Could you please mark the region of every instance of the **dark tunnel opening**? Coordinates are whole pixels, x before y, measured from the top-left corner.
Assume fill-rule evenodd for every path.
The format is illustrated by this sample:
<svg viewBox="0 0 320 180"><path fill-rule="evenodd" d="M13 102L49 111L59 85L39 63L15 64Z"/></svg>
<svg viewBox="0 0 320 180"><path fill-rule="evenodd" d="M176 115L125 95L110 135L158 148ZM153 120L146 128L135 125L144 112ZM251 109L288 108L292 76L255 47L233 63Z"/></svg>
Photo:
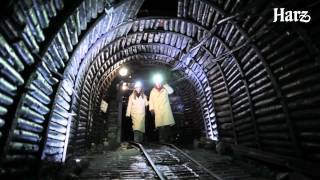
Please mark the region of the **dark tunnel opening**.
<svg viewBox="0 0 320 180"><path fill-rule="evenodd" d="M190 100L189 94L195 90L187 79L176 72L170 71L170 67L158 65L146 65L134 63L130 63L126 65L123 65L131 71L126 78L120 76L113 81L110 88L112 89L110 93L102 96L110 96L104 98L108 102L112 101L116 97L117 104L112 104L117 108L122 110L118 110L117 123L121 118L121 133L119 133L121 141L133 141L132 119L125 116L128 102L128 98L131 94L133 89L132 85L137 81L142 82L145 94L148 98L153 87L153 83L150 77L157 72L161 72L165 77L167 83L176 88L173 94L169 96L171 106L176 124L173 129L172 137L176 143L192 144L193 140L200 137L201 127L203 127L202 117L200 117L194 102ZM146 142L154 142L158 141L158 133L159 133L155 127L154 118L146 107L146 132L144 136ZM122 89L126 84L132 84L128 89ZM103 118L107 118L108 114ZM187 108L187 111L183 110ZM123 112L120 115L119 112ZM195 114L192 116L189 114Z"/></svg>
<svg viewBox="0 0 320 180"><path fill-rule="evenodd" d="M172 129L172 137L176 143L187 145L188 144L192 144L193 140L200 138L201 134L205 134L205 132L202 118L199 112L199 103L195 97L190 97L190 94L195 95L195 88L181 72L174 71L167 65L158 64L158 65L137 62L129 63L122 65L130 70L129 74L123 78L119 75L112 80L109 88L100 91L103 101L108 102L108 110L104 113L99 113L101 106L99 103L92 110L98 113L92 116L93 119L100 119L107 124L102 125L98 120L96 125L93 123L91 142L98 144L105 140L111 146L117 147L121 141L133 141L132 123L132 119L125 117L128 102L128 98L131 94L133 89L132 85L137 81L143 82L145 96L149 97L150 92L153 87L153 83L150 77L157 72L160 72L165 78L167 83L174 87L175 90L173 94L169 96L171 106L176 124ZM144 135L146 142L154 142L158 141L158 131L155 127L154 118L146 107L146 133ZM101 132L102 127L106 128L107 134L103 135L99 133L95 135L94 132ZM122 88L126 86L126 90Z"/></svg>
<svg viewBox="0 0 320 180"><path fill-rule="evenodd" d="M243 179L318 179L320 175L320 116L319 112L320 98L319 9L319 1L285 0L256 1L234 0L176 0L172 1L130 0L83 0L75 2L60 0L28 0L14 1L8 0L3 3L0 14L0 178L33 179L67 179L66 174L82 179L99 178L122 179L120 169L138 179L165 179L171 177L178 179L183 177L205 179L227 179L231 177ZM140 79L145 86L145 92L148 97L154 84L149 80L153 73L159 71L166 75L167 83L175 89L169 99L176 124L172 130L173 145L159 144L158 130L154 128L154 118L146 108L146 144L140 146L131 142L133 137L130 119L124 117L132 87L121 88ZM129 68L129 76L120 76L119 70L124 67Z"/></svg>

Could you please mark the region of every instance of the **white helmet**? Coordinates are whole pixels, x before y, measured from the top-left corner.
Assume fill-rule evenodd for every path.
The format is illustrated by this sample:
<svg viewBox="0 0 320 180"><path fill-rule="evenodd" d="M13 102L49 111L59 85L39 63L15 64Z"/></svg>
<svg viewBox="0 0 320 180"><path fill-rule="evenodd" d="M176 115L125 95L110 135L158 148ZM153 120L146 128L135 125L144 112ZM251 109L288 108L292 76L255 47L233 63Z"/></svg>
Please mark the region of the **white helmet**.
<svg viewBox="0 0 320 180"><path fill-rule="evenodd" d="M134 87L135 88L142 87L142 83L140 81L136 81L138 82L135 82Z"/></svg>
<svg viewBox="0 0 320 180"><path fill-rule="evenodd" d="M163 81L164 80L162 75L158 73L158 74L153 75L153 82L156 83L162 83Z"/></svg>

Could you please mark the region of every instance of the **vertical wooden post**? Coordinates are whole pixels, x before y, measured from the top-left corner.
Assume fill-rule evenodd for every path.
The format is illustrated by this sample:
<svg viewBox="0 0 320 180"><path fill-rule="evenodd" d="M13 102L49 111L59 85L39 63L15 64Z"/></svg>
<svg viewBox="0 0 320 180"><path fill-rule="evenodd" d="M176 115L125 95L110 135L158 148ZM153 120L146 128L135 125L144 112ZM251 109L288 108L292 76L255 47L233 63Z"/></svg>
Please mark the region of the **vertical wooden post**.
<svg viewBox="0 0 320 180"><path fill-rule="evenodd" d="M123 104L122 102L123 98L123 94L121 90L121 85L122 87L123 82L120 82L118 85L117 90L117 94L118 110L118 125L117 136L117 140L115 140L119 143L121 142L122 128L122 108Z"/></svg>

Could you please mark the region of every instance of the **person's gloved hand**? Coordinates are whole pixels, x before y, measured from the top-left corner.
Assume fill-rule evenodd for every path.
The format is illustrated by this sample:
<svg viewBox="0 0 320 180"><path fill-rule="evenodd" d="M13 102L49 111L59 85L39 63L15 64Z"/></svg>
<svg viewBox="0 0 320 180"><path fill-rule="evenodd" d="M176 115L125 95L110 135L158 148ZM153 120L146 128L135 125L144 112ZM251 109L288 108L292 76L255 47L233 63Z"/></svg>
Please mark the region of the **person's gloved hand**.
<svg viewBox="0 0 320 180"><path fill-rule="evenodd" d="M154 110L150 110L152 116L154 116L155 112L154 114Z"/></svg>

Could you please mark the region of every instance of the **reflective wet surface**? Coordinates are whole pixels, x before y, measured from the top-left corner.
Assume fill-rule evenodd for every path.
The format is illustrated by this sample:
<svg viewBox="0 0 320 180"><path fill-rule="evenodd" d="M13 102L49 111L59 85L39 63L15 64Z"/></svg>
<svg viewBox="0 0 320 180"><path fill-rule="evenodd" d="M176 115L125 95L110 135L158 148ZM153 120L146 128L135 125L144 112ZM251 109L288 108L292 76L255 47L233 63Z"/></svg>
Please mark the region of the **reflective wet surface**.
<svg viewBox="0 0 320 180"><path fill-rule="evenodd" d="M80 175L80 179L140 179L156 179L156 175L152 169L147 163L145 158L138 149L131 147L126 148L121 148L116 151L109 151L104 154L95 155L90 157L90 164L88 168L83 171Z"/></svg>
<svg viewBox="0 0 320 180"><path fill-rule="evenodd" d="M82 179L159 179L157 175L148 162L141 150L134 146L126 144L115 150L104 151L104 153L81 157L89 161L89 166L83 170L77 178ZM229 156L217 154L212 149L196 149L180 149L188 155L194 160L200 163L204 167L208 169L213 173L217 175L218 179L224 179L228 180L237 179L251 179L264 180L271 179L272 173L267 167L254 165ZM158 170L163 175L164 179L215 179L201 167L193 162L185 156L178 150L168 146L151 144L143 146Z"/></svg>

